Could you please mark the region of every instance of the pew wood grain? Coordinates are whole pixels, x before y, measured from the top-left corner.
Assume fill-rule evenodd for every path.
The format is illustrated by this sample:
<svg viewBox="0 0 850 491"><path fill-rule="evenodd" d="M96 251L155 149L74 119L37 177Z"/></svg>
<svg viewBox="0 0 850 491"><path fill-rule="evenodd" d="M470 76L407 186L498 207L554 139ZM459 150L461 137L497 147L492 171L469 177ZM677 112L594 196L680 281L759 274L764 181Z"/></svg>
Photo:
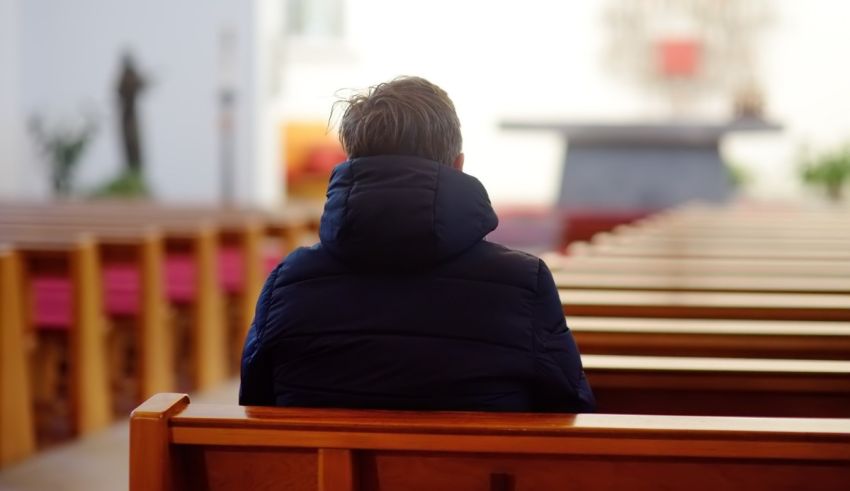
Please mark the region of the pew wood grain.
<svg viewBox="0 0 850 491"><path fill-rule="evenodd" d="M819 321L850 321L850 296L834 294L814 294L800 295L776 293L677 292L559 289L564 312L568 316L685 318Z"/></svg>
<svg viewBox="0 0 850 491"><path fill-rule="evenodd" d="M703 276L676 272L671 272L665 275L658 272L646 274L624 272L617 275L608 274L555 271L553 275L556 285L560 288L572 289L605 290L672 291L697 292L754 292L777 293L796 293L800 294L813 293L850 294L850 277L814 277L806 276L798 277L784 276L768 277L764 276L718 275Z"/></svg>
<svg viewBox="0 0 850 491"><path fill-rule="evenodd" d="M725 416L819 417L850 417L850 362L837 360L803 360L600 355L582 355L585 372L596 397L598 410L607 413Z"/></svg>
<svg viewBox="0 0 850 491"><path fill-rule="evenodd" d="M139 273L139 309L138 318L134 319L138 357L138 385L136 399L140 402L155 393L176 389L173 329L168 310L163 273L164 239L157 229L150 227L139 229L124 227L99 228L91 232L97 241L101 267L130 264ZM71 244L87 229L76 227L57 227L48 230L40 227L0 225L0 235L14 242L36 244L51 243L55 245L65 242Z"/></svg>
<svg viewBox="0 0 850 491"><path fill-rule="evenodd" d="M241 407L193 404L183 394L159 394L138 408L131 417L130 491L155 491L175 489L242 489L351 490L516 489L559 490L567 486L579 489L691 489L696 491L745 486L753 490L843 489L850 478L850 420L636 416L630 415L472 413Z"/></svg>
<svg viewBox="0 0 850 491"><path fill-rule="evenodd" d="M30 375L26 358L29 351L24 343L24 321L22 309L22 300L19 293L23 281L19 254L4 246L0 246L0 468L28 457L35 451L35 436L33 399L30 388Z"/></svg>
<svg viewBox="0 0 850 491"><path fill-rule="evenodd" d="M844 322L759 321L743 320L631 318L587 317L576 316L567 319L567 323L583 354L602 354L763 358L850 360L850 323Z"/></svg>

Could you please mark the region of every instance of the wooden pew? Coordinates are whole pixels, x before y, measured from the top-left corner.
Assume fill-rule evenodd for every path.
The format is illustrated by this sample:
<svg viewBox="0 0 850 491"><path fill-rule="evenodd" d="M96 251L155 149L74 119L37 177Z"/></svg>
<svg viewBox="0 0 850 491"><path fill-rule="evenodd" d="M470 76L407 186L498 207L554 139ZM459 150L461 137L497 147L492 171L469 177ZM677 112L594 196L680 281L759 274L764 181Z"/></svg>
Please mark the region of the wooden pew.
<svg viewBox="0 0 850 491"><path fill-rule="evenodd" d="M708 247L700 246L693 243L644 244L592 244L589 248L586 244L576 243L569 247L568 253L598 256L651 258L720 258L746 259L751 261L770 260L816 260L845 262L850 261L850 248L811 249L779 248L767 246L763 247L757 247L729 245L720 245Z"/></svg>
<svg viewBox="0 0 850 491"><path fill-rule="evenodd" d="M137 374L136 401L144 400L154 393L175 389L175 361L172 338L173 326L169 318L162 267L164 252L164 241L160 232L152 228L139 229L131 228L102 228L93 231L97 244L102 272L104 313L120 320L129 315L133 316L131 333L135 343L138 370ZM122 271L129 270L138 281L136 302L139 310L135 315L122 311L113 314L105 303L109 293L106 276L112 268ZM87 228L57 226L46 230L41 227L11 226L0 223L0 234L10 240L34 243L46 239L55 244L64 237L70 244Z"/></svg>
<svg viewBox="0 0 850 491"><path fill-rule="evenodd" d="M27 457L35 451L35 431L29 369L26 359L29 350L24 340L24 323L20 290L22 283L20 257L16 252L4 246L0 246L0 468Z"/></svg>
<svg viewBox="0 0 850 491"><path fill-rule="evenodd" d="M150 395L152 386L175 386L172 336L165 321L165 305L160 303L165 296L162 264L166 256L185 257L195 272L191 296L177 300L179 306L188 310L191 321L188 340L190 386L202 390L213 387L227 377L228 367L226 317L218 275L218 251L219 229L205 223L167 222L161 228L161 232L150 232L151 227L117 223L112 220L101 222L94 220L87 222L83 218L64 221L52 219L30 225L10 224L0 220L0 234L16 234L24 237L57 235L62 236L74 235L86 231L111 248L104 251L108 257L116 247L123 247L125 251L116 253L120 261L125 260L127 254L135 255L138 267L143 268L141 294L146 295L142 300L141 321L146 327L145 336L153 336L141 346L144 351L143 367L144 397ZM151 233L162 234L160 240L148 237Z"/></svg>
<svg viewBox="0 0 850 491"><path fill-rule="evenodd" d="M214 258L218 280L225 292L232 299L236 309L236 320L229 333L230 356L232 365L240 353L236 345L241 346L252 318L257 298L265 277L263 252L264 246L263 239L267 229L284 237L289 243L297 241L295 230L301 230L308 222L297 215L293 217L281 216L266 223L266 217L257 213L238 210L192 207L177 207L121 202L69 202L61 206L38 204L13 204L0 214L0 223L13 224L26 224L47 227L71 225L78 228L96 229L120 226L156 226L164 230L168 253L175 252L170 244L183 242L188 231L196 229L199 223L215 229L217 243ZM228 270L234 266L233 255L238 256L240 272L232 273ZM221 310L224 306L213 306L213 310ZM201 303L212 299L201 297ZM241 276L233 281L233 274Z"/></svg>
<svg viewBox="0 0 850 491"><path fill-rule="evenodd" d="M727 247L732 247L740 249L753 248L758 249L773 248L787 250L842 251L850 247L850 239L826 239L807 237L802 237L798 239L785 239L754 237L736 237L712 235L696 236L679 235L673 232L656 231L653 235L637 227L633 227L629 229L619 229L610 233L599 233L592 238L591 244L598 245L633 246L640 248L655 247L663 249L672 248L697 248L709 250Z"/></svg>
<svg viewBox="0 0 850 491"><path fill-rule="evenodd" d="M841 279L850 277L850 261L810 260L763 260L755 261L744 259L716 258L669 258L594 256L586 255L567 256L558 254L544 254L540 256L554 272L590 274L632 274L670 276L705 276L772 277L836 277Z"/></svg>
<svg viewBox="0 0 850 491"><path fill-rule="evenodd" d="M826 294L812 294L800 295L776 293L673 292L647 291L630 291L561 289L559 292L565 314L569 316L677 318L686 319L731 319L815 321L850 321L850 295Z"/></svg>
<svg viewBox="0 0 850 491"><path fill-rule="evenodd" d="M809 293L850 294L850 277L822 277L777 275L773 276L715 275L701 275L671 271L666 274L657 271L653 273L645 272L624 272L620 274L613 274L589 272L566 272L555 270L552 275L558 288L584 290L625 290L691 292L744 292L789 293L804 294Z"/></svg>
<svg viewBox="0 0 850 491"><path fill-rule="evenodd" d="M582 358L586 375L597 399L598 411L607 413L728 416L818 417L850 417L850 361L725 358L667 357L604 355L584 354Z"/></svg>
<svg viewBox="0 0 850 491"><path fill-rule="evenodd" d="M248 407L190 404L187 395L160 393L132 412L130 427L130 491L264 489L343 491L410 491L448 489L532 490L687 489L694 491L723 489L780 490L805 489L842 490L850 480L850 419L800 419L675 417L592 414L539 414L416 412Z"/></svg>
<svg viewBox="0 0 850 491"><path fill-rule="evenodd" d="M835 227L800 227L792 223L787 223L783 226L759 226L754 224L740 225L678 225L658 227L637 224L633 226L646 230L647 235L704 238L731 237L741 241L752 240L800 241L805 240L840 241L850 240L850 233L845 229L846 225L835 225Z"/></svg>
<svg viewBox="0 0 850 491"><path fill-rule="evenodd" d="M617 234L626 231L640 234L685 237L715 238L719 237L760 240L771 239L781 241L818 240L843 241L850 240L850 230L846 227L850 219L850 213L840 213L830 218L817 219L810 216L796 216L792 214L755 215L744 218L733 209L727 209L723 212L718 211L713 217L698 217L676 210L647 217L632 224L614 229Z"/></svg>
<svg viewBox="0 0 850 491"><path fill-rule="evenodd" d="M31 305L29 281L33 274L44 272L71 278L73 310L70 329L68 329L68 358L69 380L70 430L75 434L84 434L104 427L112 421L111 400L106 369L106 327L103 311L100 259L95 241L90 237L82 235L72 240L62 239L16 240L14 246L22 258L23 280L18 290L24 307ZM32 325L30 309L24 309L25 329Z"/></svg>
<svg viewBox="0 0 850 491"><path fill-rule="evenodd" d="M850 322L821 322L730 320L587 317L568 317L567 323L583 354L720 357L839 360L850 360Z"/></svg>
<svg viewBox="0 0 850 491"><path fill-rule="evenodd" d="M220 258L232 258L234 251L241 256L242 280L235 286L226 271L220 271L226 292L236 307L235 324L229 333L230 363L236 368L241 355L241 347L251 321L258 296L266 275L263 250L268 248L264 238L273 237L281 245L280 258L302 244L306 233L317 230L322 208L317 204L303 202L293 203L273 211L263 211L225 207L174 205L160 205L152 202L99 200L95 201L71 201L48 203L8 202L0 206L0 222L25 223L39 222L43 224L72 221L81 226L116 223L124 224L131 223L152 224L163 227L168 240L170 230L181 225L193 225L199 222L209 222L218 229ZM225 265L232 264L232 260L224 260Z"/></svg>
<svg viewBox="0 0 850 491"><path fill-rule="evenodd" d="M805 209L801 207L780 209L756 209L732 205L699 208L692 206L675 207L647 218L646 222L659 225L694 224L748 225L753 224L764 227L793 225L802 228L828 228L837 224L845 224L850 214L850 209L846 208L822 209Z"/></svg>

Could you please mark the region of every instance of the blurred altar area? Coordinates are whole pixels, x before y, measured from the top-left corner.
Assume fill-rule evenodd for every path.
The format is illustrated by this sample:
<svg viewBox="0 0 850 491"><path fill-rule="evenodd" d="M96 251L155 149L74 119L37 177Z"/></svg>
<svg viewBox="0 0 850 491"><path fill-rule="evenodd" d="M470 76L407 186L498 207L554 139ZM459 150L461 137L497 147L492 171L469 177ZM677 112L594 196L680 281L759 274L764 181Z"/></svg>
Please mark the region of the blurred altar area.
<svg viewBox="0 0 850 491"><path fill-rule="evenodd" d="M444 88L455 102L462 124L467 172L483 181L502 222L492 239L532 250L555 248L654 211L692 200L723 204L731 200L806 201L821 207L842 199L850 171L850 106L845 93L850 83L850 67L839 58L850 45L849 5L836 1L750 0L609 0L598 2L398 2L387 0L269 0L198 2L80 0L76 2L0 0L0 200L48 200L57 194L55 168L66 165L61 196L83 199L144 189L144 197L163 203L194 203L272 209L295 199L322 201L330 170L345 157L334 132L343 108L337 102L354 92L401 75L422 75ZM82 143L71 165L55 162L35 128L42 128L41 136L74 134ZM118 96L123 60L131 59L135 82L122 106ZM126 157L135 144L138 157ZM128 110L136 120L128 127Z"/></svg>

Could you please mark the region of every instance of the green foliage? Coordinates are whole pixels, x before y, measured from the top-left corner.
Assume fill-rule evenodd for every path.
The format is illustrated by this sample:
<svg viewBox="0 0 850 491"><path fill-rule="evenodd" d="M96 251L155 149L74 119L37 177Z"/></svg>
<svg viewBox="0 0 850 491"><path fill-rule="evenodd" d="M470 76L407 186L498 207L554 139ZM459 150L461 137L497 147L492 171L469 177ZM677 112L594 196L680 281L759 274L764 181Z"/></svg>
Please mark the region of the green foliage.
<svg viewBox="0 0 850 491"><path fill-rule="evenodd" d="M95 190L90 196L94 198L141 198L150 196L150 192L144 178L139 172L128 170L116 178L104 184Z"/></svg>
<svg viewBox="0 0 850 491"><path fill-rule="evenodd" d="M737 189L741 189L750 185L754 180L751 172L744 166L739 163L733 162L728 162L726 165L726 169L732 186Z"/></svg>
<svg viewBox="0 0 850 491"><path fill-rule="evenodd" d="M93 139L97 128L93 118L89 117L81 125L73 126L56 126L47 128L40 117L34 117L30 122L30 131L43 153L49 165L51 182L54 193L58 196L68 196L71 192L72 179L82 155Z"/></svg>
<svg viewBox="0 0 850 491"><path fill-rule="evenodd" d="M843 147L819 154L813 157L807 155L802 159L800 167L800 175L804 183L812 186L824 188L829 198L835 201L841 200L846 183L850 182L850 144Z"/></svg>

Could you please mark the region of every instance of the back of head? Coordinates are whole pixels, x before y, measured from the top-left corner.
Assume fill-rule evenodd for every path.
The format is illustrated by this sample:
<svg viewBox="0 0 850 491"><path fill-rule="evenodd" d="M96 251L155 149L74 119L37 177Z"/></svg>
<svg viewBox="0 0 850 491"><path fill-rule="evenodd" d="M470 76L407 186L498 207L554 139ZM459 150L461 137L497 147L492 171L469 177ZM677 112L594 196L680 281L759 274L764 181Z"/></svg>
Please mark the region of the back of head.
<svg viewBox="0 0 850 491"><path fill-rule="evenodd" d="M400 155L420 157L451 166L462 150L462 140L459 121L453 104L444 90L420 77L402 77L371 87L366 94L359 94L350 98L341 122L339 132L340 139L349 159L381 155Z"/></svg>

